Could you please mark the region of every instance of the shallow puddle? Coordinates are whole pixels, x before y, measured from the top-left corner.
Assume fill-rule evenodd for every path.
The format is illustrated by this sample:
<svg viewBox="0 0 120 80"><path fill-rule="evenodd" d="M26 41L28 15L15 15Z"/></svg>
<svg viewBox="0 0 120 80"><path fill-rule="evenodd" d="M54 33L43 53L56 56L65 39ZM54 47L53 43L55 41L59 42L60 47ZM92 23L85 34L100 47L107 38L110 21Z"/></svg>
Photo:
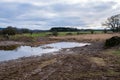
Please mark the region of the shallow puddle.
<svg viewBox="0 0 120 80"><path fill-rule="evenodd" d="M10 60L15 59L19 59L17 58L24 57L35 56L36 55L41 56L43 54L48 54L53 52L60 51L62 49L66 48L81 47L86 45L90 45L90 43L84 43L70 42L60 42L56 43L48 44L36 47L26 46L21 46L13 50L0 50L0 61Z"/></svg>

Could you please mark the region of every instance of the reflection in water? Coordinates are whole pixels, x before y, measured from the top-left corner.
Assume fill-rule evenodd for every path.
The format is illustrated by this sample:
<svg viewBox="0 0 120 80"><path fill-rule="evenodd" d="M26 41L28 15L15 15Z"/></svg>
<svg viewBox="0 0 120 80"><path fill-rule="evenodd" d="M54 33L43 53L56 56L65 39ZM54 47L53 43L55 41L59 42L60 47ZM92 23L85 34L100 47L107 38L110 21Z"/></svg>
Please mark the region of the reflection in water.
<svg viewBox="0 0 120 80"><path fill-rule="evenodd" d="M12 50L0 50L0 61L11 60L12 59L16 59L22 57L28 57L34 55L36 55L41 56L42 54L49 53L61 50L61 49L66 48L79 47L87 45L91 45L88 43L83 43L69 42L57 42L59 43L54 43L41 46L37 47L25 46L21 46L16 49Z"/></svg>
<svg viewBox="0 0 120 80"><path fill-rule="evenodd" d="M16 45L9 45L11 46L8 45L6 46L0 46L0 50L14 50L18 48L20 46Z"/></svg>

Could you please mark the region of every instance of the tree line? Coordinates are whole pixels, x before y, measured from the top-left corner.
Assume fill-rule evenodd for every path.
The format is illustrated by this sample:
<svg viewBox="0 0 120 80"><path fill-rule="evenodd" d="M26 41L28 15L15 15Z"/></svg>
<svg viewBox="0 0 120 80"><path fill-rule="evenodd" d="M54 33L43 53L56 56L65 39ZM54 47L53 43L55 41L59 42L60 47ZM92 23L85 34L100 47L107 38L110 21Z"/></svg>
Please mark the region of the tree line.
<svg viewBox="0 0 120 80"><path fill-rule="evenodd" d="M3 35L7 35L5 34L10 35L12 35L24 33L30 33L31 31L31 30L23 28L21 29L16 28L16 27L9 26L6 28L4 28L0 30L0 34Z"/></svg>
<svg viewBox="0 0 120 80"><path fill-rule="evenodd" d="M75 28L63 27L54 27L50 29L51 32L55 31L60 32L73 32L71 31L75 32L73 31L79 31L79 29Z"/></svg>

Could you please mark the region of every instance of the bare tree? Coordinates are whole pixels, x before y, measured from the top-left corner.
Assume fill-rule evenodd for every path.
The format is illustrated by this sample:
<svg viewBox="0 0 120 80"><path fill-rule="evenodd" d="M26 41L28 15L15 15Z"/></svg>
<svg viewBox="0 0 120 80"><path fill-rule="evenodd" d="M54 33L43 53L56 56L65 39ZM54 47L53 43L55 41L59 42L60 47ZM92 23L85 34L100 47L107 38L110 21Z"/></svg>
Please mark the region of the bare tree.
<svg viewBox="0 0 120 80"><path fill-rule="evenodd" d="M120 32L120 14L118 14L113 16L112 16L107 19L102 25L104 26L108 26L113 32Z"/></svg>

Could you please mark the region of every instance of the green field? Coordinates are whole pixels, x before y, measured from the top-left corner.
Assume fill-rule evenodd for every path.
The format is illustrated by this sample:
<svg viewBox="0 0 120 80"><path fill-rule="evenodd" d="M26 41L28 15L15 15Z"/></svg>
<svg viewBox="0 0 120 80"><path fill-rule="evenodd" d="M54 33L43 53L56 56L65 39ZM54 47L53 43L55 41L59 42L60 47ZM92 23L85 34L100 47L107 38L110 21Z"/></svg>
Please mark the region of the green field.
<svg viewBox="0 0 120 80"><path fill-rule="evenodd" d="M31 33L19 34L15 35L17 38L17 36L21 36L34 37L46 37L52 35L52 32L38 32L40 33L36 33L30 34ZM80 34L78 35L83 34L91 34L91 32L89 31L81 31L77 32L58 32L58 36L62 36L71 35L77 35ZM94 31L94 34L102 34L104 32L102 31Z"/></svg>

